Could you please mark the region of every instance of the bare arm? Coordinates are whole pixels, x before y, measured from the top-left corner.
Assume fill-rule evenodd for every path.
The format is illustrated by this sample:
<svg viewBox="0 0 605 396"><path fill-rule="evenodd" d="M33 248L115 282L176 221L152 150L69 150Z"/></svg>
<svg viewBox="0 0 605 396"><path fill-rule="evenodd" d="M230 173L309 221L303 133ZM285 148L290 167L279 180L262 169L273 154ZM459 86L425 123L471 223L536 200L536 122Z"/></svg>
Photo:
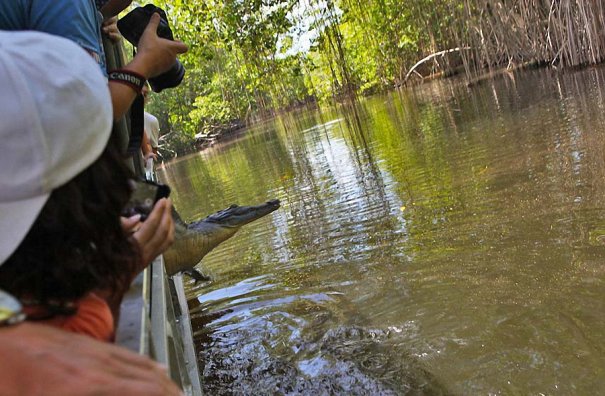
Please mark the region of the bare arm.
<svg viewBox="0 0 605 396"><path fill-rule="evenodd" d="M151 145L150 145L148 136L146 131L144 131L141 142L141 149L145 157L151 150Z"/></svg>
<svg viewBox="0 0 605 396"><path fill-rule="evenodd" d="M156 13L152 17L139 42L137 54L132 61L123 68L137 73L148 79L159 75L168 70L174 63L178 54L185 53L188 49L186 45L179 41L173 41L164 39L157 36L157 28L161 17ZM109 88L112 100L115 121L119 119L128 111L138 93L134 91L131 87L114 81L109 81Z"/></svg>
<svg viewBox="0 0 605 396"><path fill-rule="evenodd" d="M50 326L25 322L20 324L0 329L0 343L3 347L0 362L0 395L39 395L48 394L69 396L116 395L159 395L182 395L182 391L169 379L164 367L149 359L111 344L97 341L89 337L64 331Z"/></svg>

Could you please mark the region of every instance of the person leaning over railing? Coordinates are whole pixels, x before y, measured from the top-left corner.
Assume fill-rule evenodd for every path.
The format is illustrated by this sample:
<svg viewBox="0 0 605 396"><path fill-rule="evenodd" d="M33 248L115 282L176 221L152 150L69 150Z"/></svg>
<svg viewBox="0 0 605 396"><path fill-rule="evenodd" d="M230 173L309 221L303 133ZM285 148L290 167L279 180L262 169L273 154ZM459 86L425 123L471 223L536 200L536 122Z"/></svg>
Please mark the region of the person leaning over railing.
<svg viewBox="0 0 605 396"><path fill-rule="evenodd" d="M6 142L13 144L1 160L7 162L5 170L15 170L7 173L4 189L15 191L37 188L48 189L43 211L7 212L3 215L8 219L16 212L21 220L39 214L21 244L0 270L0 286L19 293L32 318L51 318L53 323L65 328L87 333L105 340L112 339L120 302L132 279L148 265L152 258L141 255L148 249L157 255L170 246L175 236L169 201L159 201L147 220L132 238L123 231L119 215L130 196L129 174L113 141L107 144L111 129L111 104L106 84L101 73L88 58L78 61L84 51L73 54L72 46L61 44L43 48L34 41L46 35L4 33L0 36L5 67L6 83L2 93L7 101L21 91L26 95L29 91L35 106L26 107L26 100L12 102L22 107L3 106L0 112L8 111L2 119L9 119L12 112L16 121L2 124L0 128ZM66 73L65 68L95 82L81 85L81 92L77 92L79 80ZM19 113L35 119L34 109L40 113L40 123L28 122L24 118L18 126ZM18 165L21 158L44 159L46 155L52 160L38 162ZM21 139L17 136L38 133L38 139ZM98 325L90 326L80 320L83 315ZM29 153L19 153L20 143L24 145ZM145 240L149 246L139 250L141 240ZM38 184L26 185L38 176ZM44 72L50 72L55 78L49 80ZM5 87L14 81L13 92ZM68 315L77 308L79 316ZM31 209L21 203L16 208ZM26 85L16 85L21 79ZM24 56L24 47L30 52ZM106 300L105 308L100 300Z"/></svg>
<svg viewBox="0 0 605 396"><path fill-rule="evenodd" d="M101 344L93 339L105 327L113 328L108 303L86 308L86 301L92 294L101 299L109 295L109 302L117 301L134 276L146 265L137 244L124 232L120 223L120 213L130 194L129 174L111 138L111 101L105 78L87 53L68 40L36 32L0 32L0 139L4 153L0 158L0 320L0 343L3 347L0 363L0 395L117 395L173 395L182 393L158 364L107 343ZM142 228L155 216L163 235L154 232L158 249L165 249L174 238L169 200L158 202ZM56 327L91 336L72 335Z"/></svg>
<svg viewBox="0 0 605 396"><path fill-rule="evenodd" d="M105 74L105 58L102 45L101 30L103 19L115 15L127 6L131 1L119 0L101 1L99 5L104 4L99 13L93 0L21 0L19 1L0 1L0 30L35 30L67 38L79 44L94 58ZM177 55L187 51L187 46L179 41L172 41L158 37L157 30L160 18L158 14L153 15L138 44L136 56L120 70L123 74L115 75L115 79L110 78L109 85L113 108L113 116L116 121L127 112L140 90L145 80L159 75L168 70L174 64ZM139 88L133 89L130 78L140 81ZM126 80L120 78L126 75Z"/></svg>
<svg viewBox="0 0 605 396"><path fill-rule="evenodd" d="M147 180L153 180L155 177L155 168L154 164L158 159L158 151L160 131L159 121L155 116L145 111L144 114L144 134L142 144L142 149L145 167L145 172ZM149 98L151 90L148 83L146 83L142 90L145 105L149 104Z"/></svg>

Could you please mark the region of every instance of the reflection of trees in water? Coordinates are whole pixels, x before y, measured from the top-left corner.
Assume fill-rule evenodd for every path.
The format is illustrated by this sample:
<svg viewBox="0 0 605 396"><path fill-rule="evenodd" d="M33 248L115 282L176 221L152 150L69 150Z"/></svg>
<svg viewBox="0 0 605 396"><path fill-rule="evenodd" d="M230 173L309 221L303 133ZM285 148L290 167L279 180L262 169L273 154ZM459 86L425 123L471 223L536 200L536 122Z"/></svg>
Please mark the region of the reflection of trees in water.
<svg viewBox="0 0 605 396"><path fill-rule="evenodd" d="M393 211L385 192L387 188L374 160L359 116L349 123L345 107L336 112L320 112L315 114L315 120L306 120L298 124L288 119L280 120L284 126L284 135L293 154L293 174L289 178L293 188L286 188L289 202L287 245L279 247L289 251L279 255L301 263L345 263L355 258L359 246L367 246L369 251L376 242L375 232L386 233L402 226L390 220ZM353 217L342 213L356 213Z"/></svg>
<svg viewBox="0 0 605 396"><path fill-rule="evenodd" d="M524 268L544 282L566 282L560 275L574 270L569 263L577 259L578 249L569 246L586 245L590 229L595 227L595 220L583 212L593 209L602 212L605 188L602 125L605 125L602 94L603 70L592 70L562 75L544 71L520 73L514 80L503 78L468 89L456 87L457 97L429 95L430 100L418 101L403 93L398 96L400 108L389 107L387 112L378 116L387 127L377 128L377 156L385 159L385 166L401 186L402 201L416 203L407 214L411 247L426 260L451 260L456 263L454 272L463 277L465 272L481 278L480 266L492 263L515 271ZM478 258L468 257L473 252L479 253ZM540 263L556 263L544 268ZM494 271L488 271L485 276L494 276ZM539 295L535 288L529 294Z"/></svg>
<svg viewBox="0 0 605 396"><path fill-rule="evenodd" d="M233 203L244 205L260 203L268 199L278 198L282 176L292 167L289 153L275 129L265 129L248 135L244 138L221 145L167 166L160 176L173 186L175 201L185 218L189 218L211 213ZM279 161L266 161L267 158L277 158ZM259 164L263 164L263 169L258 169Z"/></svg>
<svg viewBox="0 0 605 396"><path fill-rule="evenodd" d="M435 366L445 368L451 378L464 372L464 368L450 367L458 349L447 342L457 334L466 344L464 357L472 355L475 342L500 342L481 374L504 371L518 373L501 360L521 342L512 330L527 334L549 365L551 342L566 343L565 334L573 334L577 343L590 352L601 350L589 330L603 328L591 310L602 305L597 288L603 281L602 260L605 248L598 244L604 226L605 160L602 126L605 122L601 70L559 75L544 71L524 73L469 87L445 82L316 113L304 113L294 118L284 114L267 139L258 136L255 144L232 149L234 158L221 159L218 175L227 178L234 169L259 172L259 177L248 183L237 173L232 177L244 183L243 193L255 196L273 188L285 204L265 226L265 236L245 231L230 242L229 260L214 258L211 264L223 279L210 287L214 290L253 276L266 276L271 288L246 295L255 301L229 302L207 306L209 312L256 307L252 312L211 328L211 348L203 353L216 365L208 368L211 381L233 380L241 388L273 384L281 389L315 390L330 383L325 376L315 383L294 381L301 376L299 361L335 376L338 387L347 379L315 359L315 351L324 352L356 373L379 373L383 366L395 372L404 365L408 338L392 334L398 358L382 360L382 349L389 339L375 345L364 338L373 326L383 331L392 323L415 318L422 324L411 343L425 337L447 352ZM328 295L332 291L346 294L326 300L303 298ZM561 322L563 338L556 338L557 321ZM266 146L279 149L259 148L257 154L239 152ZM255 374L246 378L236 373L241 369ZM275 378L287 378L280 384L274 384ZM257 167L267 163L267 173ZM517 352L522 360L528 351ZM473 385L484 380L473 377ZM466 335L480 328L480 334Z"/></svg>

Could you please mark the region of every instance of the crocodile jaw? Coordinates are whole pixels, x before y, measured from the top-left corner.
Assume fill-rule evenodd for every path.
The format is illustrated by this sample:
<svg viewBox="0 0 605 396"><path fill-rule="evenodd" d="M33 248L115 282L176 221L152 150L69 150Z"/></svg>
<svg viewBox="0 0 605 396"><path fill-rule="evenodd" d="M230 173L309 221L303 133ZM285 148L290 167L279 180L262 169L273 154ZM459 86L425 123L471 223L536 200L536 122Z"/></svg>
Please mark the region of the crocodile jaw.
<svg viewBox="0 0 605 396"><path fill-rule="evenodd" d="M193 269L202 259L206 255L218 245L233 236L242 226L267 215L280 207L280 200L274 199L257 206L242 206L234 205L211 215L202 220L186 224L180 217L174 208L172 212L175 226L175 243L164 253L165 265L168 275L173 275L181 271Z"/></svg>

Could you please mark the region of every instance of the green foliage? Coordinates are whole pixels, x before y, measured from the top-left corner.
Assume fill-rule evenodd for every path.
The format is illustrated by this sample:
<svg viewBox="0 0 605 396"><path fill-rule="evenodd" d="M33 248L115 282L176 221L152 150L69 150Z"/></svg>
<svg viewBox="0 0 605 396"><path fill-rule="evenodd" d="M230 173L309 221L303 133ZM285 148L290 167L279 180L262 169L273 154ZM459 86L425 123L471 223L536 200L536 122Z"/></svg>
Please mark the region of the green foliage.
<svg viewBox="0 0 605 396"><path fill-rule="evenodd" d="M156 0L156 4L165 8L176 36L190 46L190 51L181 58L188 72L182 86L155 96L151 108L160 120L167 144L178 151L192 147L195 137L224 130L310 101L330 101L357 94L368 94L402 84L409 70L417 61L442 50L463 47L465 52L432 59L417 70L423 74L447 70L464 62L467 77L486 66L512 65L516 62L559 63L570 65L594 63L605 59L605 41L599 33L605 26L598 3L585 0L569 1L526 2L522 0L507 0L494 3L486 0L445 1L440 0L208 0L203 2L188 0Z"/></svg>
<svg viewBox="0 0 605 396"><path fill-rule="evenodd" d="M264 115L271 115L282 109L313 101L326 101L357 93L366 94L390 87L400 82L408 68L419 59L427 48L441 48L442 32L450 22L449 3L442 0L424 0L411 2L398 0L215 0L201 2L179 0L157 0L156 4L167 11L175 36L189 45L190 51L180 58L188 71L182 86L154 96L150 109L160 120L164 133L169 133L165 144L178 152L190 146L195 138L224 129L235 121L248 122Z"/></svg>
<svg viewBox="0 0 605 396"><path fill-rule="evenodd" d="M224 123L227 123L233 119L233 115L228 102L224 101L216 91L212 91L207 95L197 96L193 105L195 107L189 114L189 116L194 123L201 126L203 133L210 133L213 125Z"/></svg>

